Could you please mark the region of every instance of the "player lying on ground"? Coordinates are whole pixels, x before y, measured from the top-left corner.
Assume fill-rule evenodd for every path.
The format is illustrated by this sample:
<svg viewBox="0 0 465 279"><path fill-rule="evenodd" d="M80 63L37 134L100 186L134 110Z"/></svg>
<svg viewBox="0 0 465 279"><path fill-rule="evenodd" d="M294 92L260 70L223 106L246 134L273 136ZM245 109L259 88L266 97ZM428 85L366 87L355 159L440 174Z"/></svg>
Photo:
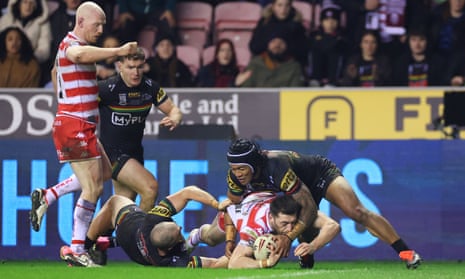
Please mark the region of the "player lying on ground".
<svg viewBox="0 0 465 279"><path fill-rule="evenodd" d="M226 248L225 255L230 258L228 266L232 268L262 268L275 266L282 256L275 250L271 253L268 261L254 260L252 247L257 237L267 234L286 234L291 231L303 209L291 196L281 196L268 192L257 192L249 195L239 204L229 206L225 215L221 211L211 224L204 224L198 229L192 230L187 241L187 246L190 251L201 242L207 243L210 247L226 241ZM313 266L313 254L337 236L340 231L339 224L319 210L314 224L306 229L299 239L300 243L293 252L295 256L311 258ZM236 247L234 244L236 237L236 230L239 234L239 241Z"/></svg>
<svg viewBox="0 0 465 279"><path fill-rule="evenodd" d="M221 267L225 265L219 263L218 259L202 257L191 257L186 250L185 241L181 233L181 228L175 223L171 217L184 208L191 199L210 206L218 210L224 210L231 202L227 199L220 203L210 194L196 186L188 186L162 200L148 212L144 212L131 200L125 197L116 195L110 197L92 221L86 239L85 246L94 262L102 265L106 263L105 251L101 251L96 244L98 237L115 228L117 243L133 261L142 265L183 267ZM72 257L62 259L73 265L82 266L80 260Z"/></svg>
<svg viewBox="0 0 465 279"><path fill-rule="evenodd" d="M421 264L422 258L403 241L386 218L365 208L356 195L348 181L344 178L339 168L328 159L319 155L306 155L287 150L262 150L258 144L246 139L237 139L232 142L227 153L227 158L230 168L227 175L228 185L228 198L235 203L239 203L243 197L251 192L269 191L290 193L294 196L304 190L311 191L311 204L319 204L323 198L342 210L345 215L365 227L373 235L391 246L405 263L408 269L416 268ZM292 240L300 234L306 225L304 221L303 224L297 223L292 232L287 234L288 239L281 237L282 242L277 242L282 246L290 247ZM311 266L301 258L301 267ZM299 203L303 204L304 200L298 199Z"/></svg>

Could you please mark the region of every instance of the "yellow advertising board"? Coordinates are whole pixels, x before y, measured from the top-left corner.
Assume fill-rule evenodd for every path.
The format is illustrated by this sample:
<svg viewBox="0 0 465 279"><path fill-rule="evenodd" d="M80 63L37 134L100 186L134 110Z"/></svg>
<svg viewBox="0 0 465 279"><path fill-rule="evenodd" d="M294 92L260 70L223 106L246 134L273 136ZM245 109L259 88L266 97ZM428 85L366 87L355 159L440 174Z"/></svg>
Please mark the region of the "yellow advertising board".
<svg viewBox="0 0 465 279"><path fill-rule="evenodd" d="M348 140L352 139L361 140L400 139L440 139L448 137L445 133L450 133L451 127L446 127L444 132L432 123L442 115L444 89L409 89L401 88L367 89L351 89L291 90L285 90L280 93L280 140L318 140L333 139Z"/></svg>

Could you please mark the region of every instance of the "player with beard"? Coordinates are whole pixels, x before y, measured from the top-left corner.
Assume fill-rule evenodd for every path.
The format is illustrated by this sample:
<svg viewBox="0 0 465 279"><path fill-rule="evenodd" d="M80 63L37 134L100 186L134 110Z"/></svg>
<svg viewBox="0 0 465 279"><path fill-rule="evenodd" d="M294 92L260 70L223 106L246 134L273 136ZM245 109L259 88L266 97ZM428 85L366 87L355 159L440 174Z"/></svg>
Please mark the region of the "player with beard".
<svg viewBox="0 0 465 279"><path fill-rule="evenodd" d="M271 35L268 41L267 48L261 55L254 56L244 71L237 76L235 82L235 86L246 87L298 87L304 85L304 78L301 66L289 52L288 45L288 39L286 34L275 33Z"/></svg>

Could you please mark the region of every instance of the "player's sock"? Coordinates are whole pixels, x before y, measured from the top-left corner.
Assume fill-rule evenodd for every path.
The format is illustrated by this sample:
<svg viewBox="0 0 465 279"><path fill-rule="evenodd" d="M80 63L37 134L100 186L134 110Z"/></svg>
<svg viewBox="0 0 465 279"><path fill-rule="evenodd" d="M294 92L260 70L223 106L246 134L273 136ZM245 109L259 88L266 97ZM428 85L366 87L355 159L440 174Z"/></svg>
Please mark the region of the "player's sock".
<svg viewBox="0 0 465 279"><path fill-rule="evenodd" d="M406 244L400 237L398 240L391 244L391 247L399 254L401 251L410 250L410 249Z"/></svg>
<svg viewBox="0 0 465 279"><path fill-rule="evenodd" d="M197 246L201 241L201 237L202 229L207 225L205 224L198 229L199 230L193 231L192 235L189 239L191 245L193 246Z"/></svg>
<svg viewBox="0 0 465 279"><path fill-rule="evenodd" d="M87 232L89 227L96 208L96 204L85 200L81 198L79 198L76 204L74 215L74 223L73 234L71 244L71 248L74 252L79 254L85 252L84 246Z"/></svg>
<svg viewBox="0 0 465 279"><path fill-rule="evenodd" d="M86 236L84 244L84 248L85 250L89 250L96 242L96 240L92 240L90 239Z"/></svg>
<svg viewBox="0 0 465 279"><path fill-rule="evenodd" d="M77 191L81 189L81 186L77 178L73 173L70 177L51 187L47 189L45 189L45 199L47 203L49 206L55 202L58 198L68 193Z"/></svg>

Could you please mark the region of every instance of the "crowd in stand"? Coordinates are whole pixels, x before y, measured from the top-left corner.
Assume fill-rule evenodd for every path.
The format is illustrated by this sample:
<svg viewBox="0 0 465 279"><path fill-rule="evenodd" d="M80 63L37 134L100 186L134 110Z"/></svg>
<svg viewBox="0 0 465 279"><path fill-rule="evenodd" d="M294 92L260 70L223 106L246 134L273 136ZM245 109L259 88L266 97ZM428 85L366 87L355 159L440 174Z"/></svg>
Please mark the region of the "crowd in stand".
<svg viewBox="0 0 465 279"><path fill-rule="evenodd" d="M146 75L166 87L320 87L355 86L364 87L387 86L463 86L465 77L465 0L264 0L250 1L261 5L262 15L255 25L248 46L251 57L246 67L239 67L234 38L215 38L211 35L205 48L212 44L215 48L213 60L194 71L177 55L176 46L181 44L177 28L176 5L189 0L114 0L110 1L96 1L107 13L107 24L100 45L110 47L134 40L140 40L140 34L149 28L156 30L147 50ZM59 42L74 27L76 9L83 0L0 0L0 87L40 87L49 86L51 68L54 62ZM305 25L302 12L294 5L295 1L307 2L313 6L315 13L309 28ZM106 61L98 65L98 79L105 79L119 72L114 61ZM215 6L228 1L196 0Z"/></svg>

